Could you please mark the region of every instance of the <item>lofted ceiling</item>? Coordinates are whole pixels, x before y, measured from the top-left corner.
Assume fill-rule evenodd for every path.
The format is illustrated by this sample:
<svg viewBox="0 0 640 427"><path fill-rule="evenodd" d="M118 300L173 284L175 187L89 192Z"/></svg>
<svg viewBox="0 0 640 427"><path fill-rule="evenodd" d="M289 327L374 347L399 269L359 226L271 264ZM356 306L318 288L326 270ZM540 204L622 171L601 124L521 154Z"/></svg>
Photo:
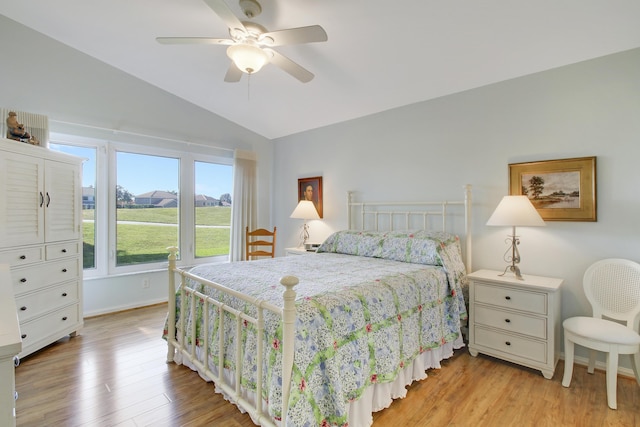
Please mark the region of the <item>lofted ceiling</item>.
<svg viewBox="0 0 640 427"><path fill-rule="evenodd" d="M0 0L0 13L11 19L268 138L272 139L364 116L382 111L609 54L640 47L640 2L636 0L395 0L260 0L263 11L254 21L271 31L318 24L328 33L328 42L286 46L274 48L316 75L311 82L303 84L270 63L249 79L245 74L237 84L223 82L229 63L225 46L207 45L161 45L154 40L159 36L191 36L225 38L229 36L226 25L203 0ZM244 19L237 0L225 0L237 16Z"/></svg>

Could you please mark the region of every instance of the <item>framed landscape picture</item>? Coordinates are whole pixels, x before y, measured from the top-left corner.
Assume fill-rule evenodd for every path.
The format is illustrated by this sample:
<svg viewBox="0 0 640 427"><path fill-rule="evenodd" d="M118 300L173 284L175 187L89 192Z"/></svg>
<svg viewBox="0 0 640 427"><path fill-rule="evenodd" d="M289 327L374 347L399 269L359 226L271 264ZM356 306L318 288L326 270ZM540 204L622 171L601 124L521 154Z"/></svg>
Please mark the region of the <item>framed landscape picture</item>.
<svg viewBox="0 0 640 427"><path fill-rule="evenodd" d="M526 195L545 221L596 221L596 157L587 157L509 164L510 188L509 195Z"/></svg>
<svg viewBox="0 0 640 427"><path fill-rule="evenodd" d="M322 184L322 177L312 177L310 178L302 178L298 179L298 201L309 200L313 202L320 217L323 218L323 207Z"/></svg>

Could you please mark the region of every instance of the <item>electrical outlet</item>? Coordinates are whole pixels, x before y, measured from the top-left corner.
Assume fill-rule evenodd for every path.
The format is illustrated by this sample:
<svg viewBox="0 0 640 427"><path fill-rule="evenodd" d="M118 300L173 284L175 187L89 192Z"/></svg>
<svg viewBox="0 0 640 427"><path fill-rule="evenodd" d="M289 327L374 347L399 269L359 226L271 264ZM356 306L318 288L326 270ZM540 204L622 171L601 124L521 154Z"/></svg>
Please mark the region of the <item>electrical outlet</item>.
<svg viewBox="0 0 640 427"><path fill-rule="evenodd" d="M146 289L149 288L150 288L150 282L148 278L143 278L142 281L142 287Z"/></svg>

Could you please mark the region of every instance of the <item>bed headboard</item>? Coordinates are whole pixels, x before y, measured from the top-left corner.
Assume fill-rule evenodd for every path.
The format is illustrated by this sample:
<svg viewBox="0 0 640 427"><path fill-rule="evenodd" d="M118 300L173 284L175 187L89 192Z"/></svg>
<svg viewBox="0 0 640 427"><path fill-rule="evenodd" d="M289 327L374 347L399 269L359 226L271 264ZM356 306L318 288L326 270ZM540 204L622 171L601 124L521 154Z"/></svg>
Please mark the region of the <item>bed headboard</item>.
<svg viewBox="0 0 640 427"><path fill-rule="evenodd" d="M349 191L347 195L347 205L349 230L367 230L386 231L420 229L451 232L459 236L462 248L466 269L469 274L472 270L471 204L471 185L464 185L462 197L451 200L439 201L380 202L372 202L354 201L355 192Z"/></svg>

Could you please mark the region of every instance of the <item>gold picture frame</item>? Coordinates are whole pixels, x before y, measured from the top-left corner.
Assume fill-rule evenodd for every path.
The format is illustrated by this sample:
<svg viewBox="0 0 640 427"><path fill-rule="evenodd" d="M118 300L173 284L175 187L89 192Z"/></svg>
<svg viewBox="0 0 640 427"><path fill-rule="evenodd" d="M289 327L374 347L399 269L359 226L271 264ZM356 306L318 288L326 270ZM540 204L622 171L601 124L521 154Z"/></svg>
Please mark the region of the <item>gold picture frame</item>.
<svg viewBox="0 0 640 427"><path fill-rule="evenodd" d="M527 195L538 212L545 221L597 221L596 198L596 156L588 157L563 159L509 164L509 195Z"/></svg>

